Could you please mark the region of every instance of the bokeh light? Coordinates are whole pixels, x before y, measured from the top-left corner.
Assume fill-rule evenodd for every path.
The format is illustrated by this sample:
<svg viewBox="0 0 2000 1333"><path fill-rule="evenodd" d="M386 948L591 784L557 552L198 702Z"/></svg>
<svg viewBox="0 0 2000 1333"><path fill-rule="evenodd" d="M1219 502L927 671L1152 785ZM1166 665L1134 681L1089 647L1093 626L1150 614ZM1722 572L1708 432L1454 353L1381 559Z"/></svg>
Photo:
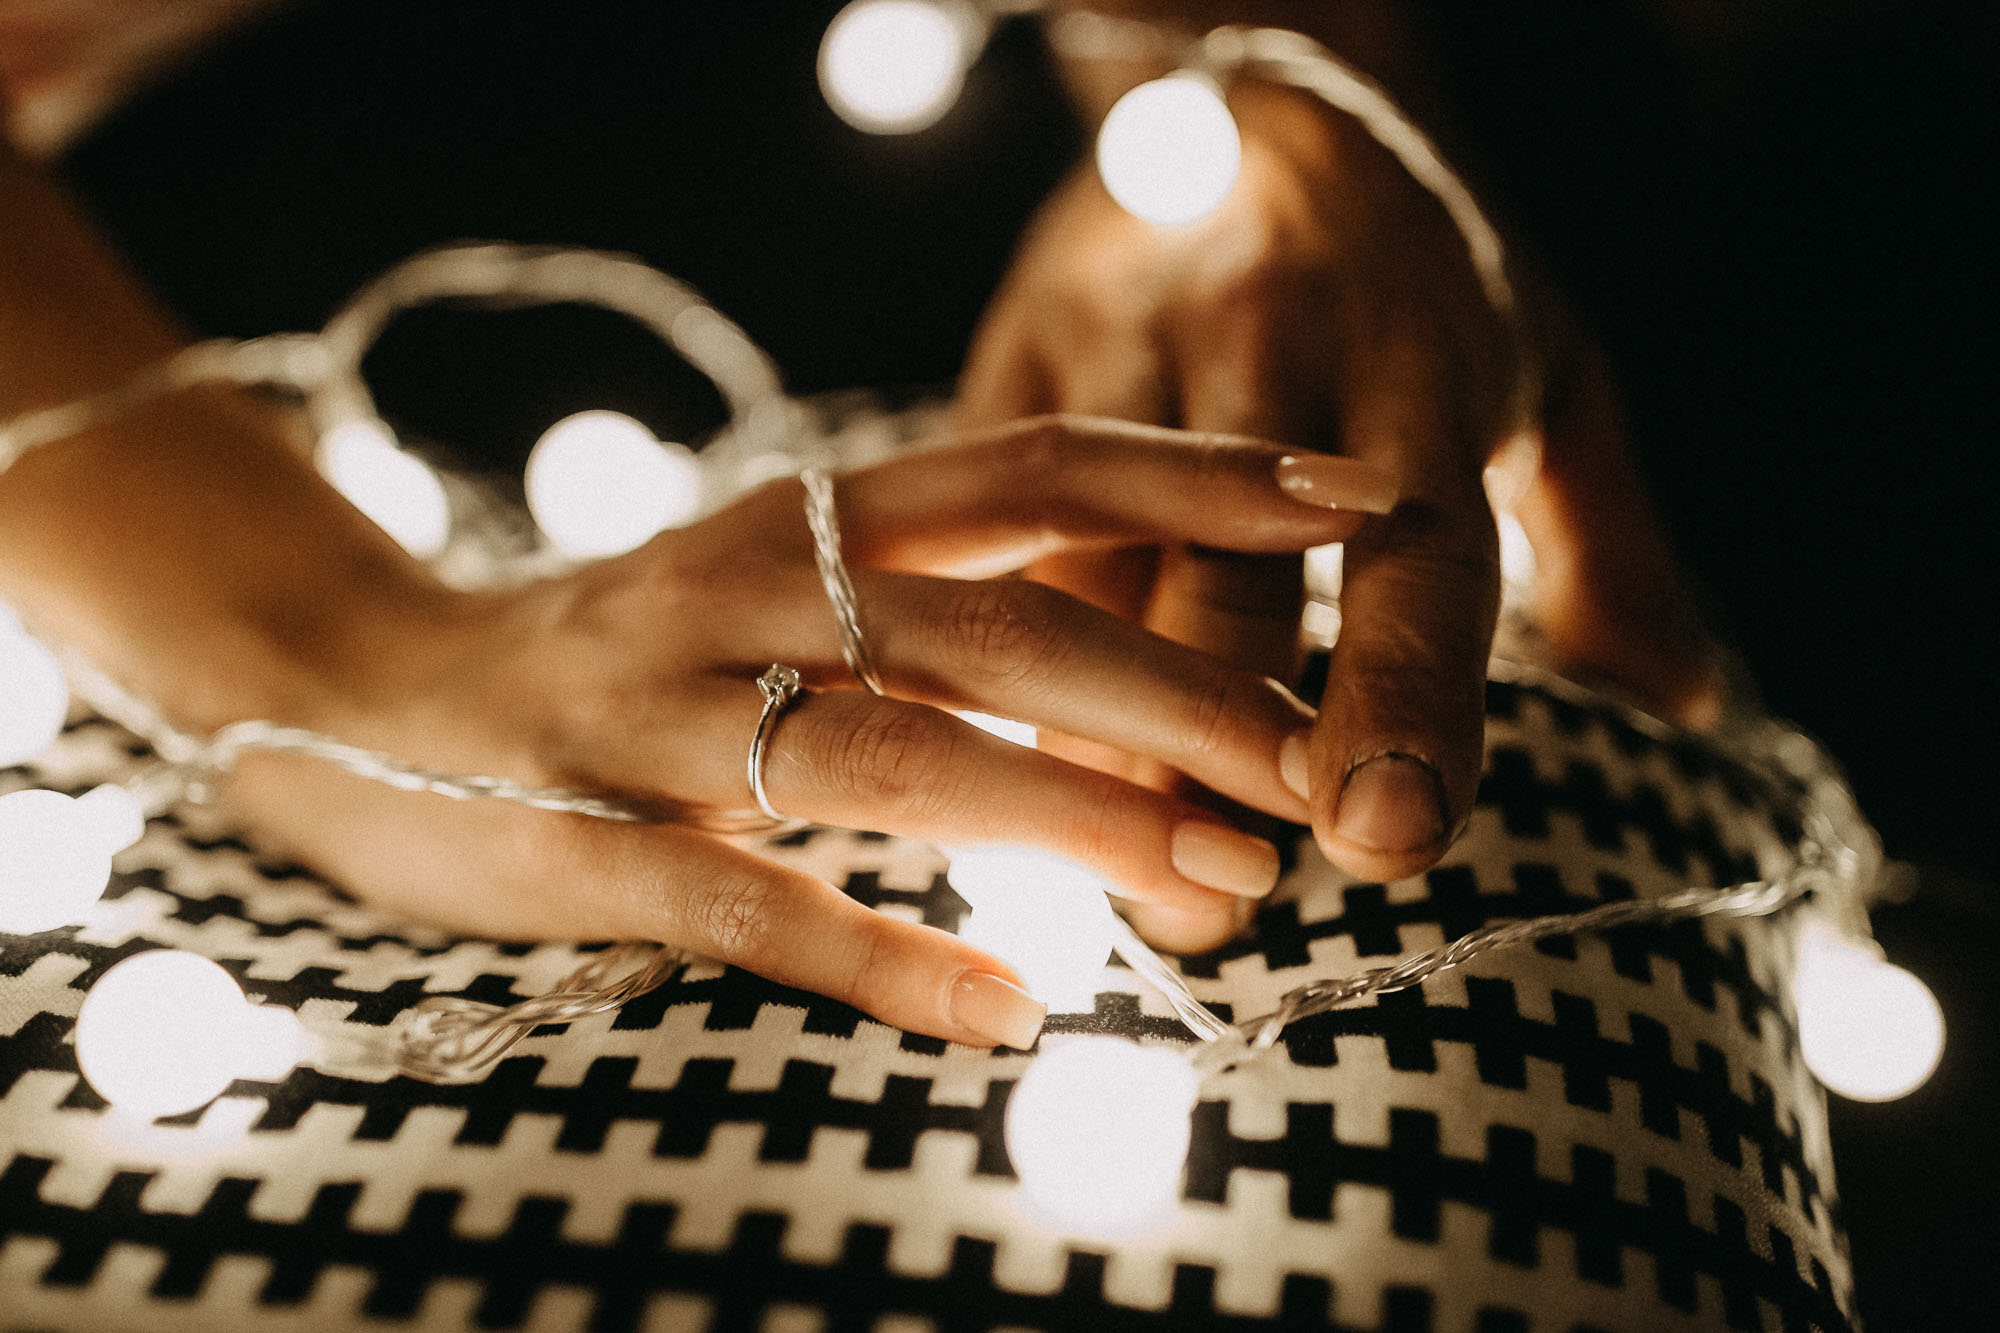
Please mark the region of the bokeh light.
<svg viewBox="0 0 2000 1333"><path fill-rule="evenodd" d="M1174 1050L1141 1046L1124 1038L1089 1035L1046 1044L1010 1095L1005 1118L1005 1143L1024 1192L1050 1219L1067 1228L1088 1233L1135 1231L1170 1208L1175 1198L1191 1138L1190 1116L1199 1095L1199 1078L1187 1059Z"/></svg>
<svg viewBox="0 0 2000 1333"><path fill-rule="evenodd" d="M1106 896L1107 880L1081 864L1045 850L1013 845L986 845L955 849L946 875L953 889L974 908L958 929L961 938L1009 964L1021 977L1027 991L1055 1012L1070 1012L1090 1009L1118 934L1116 919Z"/></svg>
<svg viewBox="0 0 2000 1333"><path fill-rule="evenodd" d="M419 558L429 558L442 550L450 536L450 507L441 479L428 464L401 449L381 423L352 419L334 426L320 442L316 461L321 474L352 503L408 551Z"/></svg>
<svg viewBox="0 0 2000 1333"><path fill-rule="evenodd" d="M1808 921L1801 931L1793 993L1798 1015L1801 1055L1812 1072L1830 1090L1856 1101L1888 1101L1908 1094L1927 1080L1941 1059L1944 1040L1943 1012L1931 990L1909 971L1885 961L1871 945L1817 921Z"/></svg>
<svg viewBox="0 0 2000 1333"><path fill-rule="evenodd" d="M883 134L911 133L926 128L942 116L956 101L972 56L974 18L960 5L913 0L858 0L839 11L823 36L818 65L821 88L830 106L850 125L865 132Z"/></svg>
<svg viewBox="0 0 2000 1333"><path fill-rule="evenodd" d="M574 414L555 423L540 438L530 454L524 478L527 502L538 526L556 549L573 558L593 560L633 550L664 530L687 523L700 511L703 475L695 454L684 445L659 441L645 425L619 412L595 410Z"/></svg>
<svg viewBox="0 0 2000 1333"><path fill-rule="evenodd" d="M135 800L121 788L106 784L77 799L56 791L27 789L0 795L0 932L30 934L82 921L107 887L113 855L136 842L144 830L144 817Z"/></svg>
<svg viewBox="0 0 2000 1333"><path fill-rule="evenodd" d="M113 966L88 992L77 1017L75 1039L79 1069L95 1091L116 1108L148 1118L194 1109L213 1099L238 1077L276 1077L298 1060L302 1036L296 1017L284 1009L250 1006L231 975L207 958L176 950L155 950L134 955Z"/></svg>
<svg viewBox="0 0 2000 1333"><path fill-rule="evenodd" d="M1118 100L1104 120L1097 139L1096 160L1101 179L1114 200L1137 217L1161 225L1185 225L1201 220L1220 206L1235 181L1241 162L1241 140L1234 120L1215 85L1200 75L1180 73L1138 85Z"/></svg>
<svg viewBox="0 0 2000 1333"><path fill-rule="evenodd" d="M8 609L0 606L0 766L20 763L38 756L59 736L66 717L69 696L66 679L53 653L19 626Z"/></svg>

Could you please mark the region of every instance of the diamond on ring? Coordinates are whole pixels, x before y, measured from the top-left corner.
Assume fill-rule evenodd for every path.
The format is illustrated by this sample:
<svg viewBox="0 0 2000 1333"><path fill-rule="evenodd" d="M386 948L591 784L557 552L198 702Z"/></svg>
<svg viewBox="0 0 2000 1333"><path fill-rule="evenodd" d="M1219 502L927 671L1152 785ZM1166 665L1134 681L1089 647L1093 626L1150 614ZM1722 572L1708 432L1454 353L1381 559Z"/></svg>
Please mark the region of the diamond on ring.
<svg viewBox="0 0 2000 1333"><path fill-rule="evenodd" d="M774 663L755 681L764 701L747 760L747 781L759 808L770 820L785 823L787 818L773 807L766 792L763 771L765 754L770 734L777 718L802 692L802 682L798 670L782 664Z"/></svg>

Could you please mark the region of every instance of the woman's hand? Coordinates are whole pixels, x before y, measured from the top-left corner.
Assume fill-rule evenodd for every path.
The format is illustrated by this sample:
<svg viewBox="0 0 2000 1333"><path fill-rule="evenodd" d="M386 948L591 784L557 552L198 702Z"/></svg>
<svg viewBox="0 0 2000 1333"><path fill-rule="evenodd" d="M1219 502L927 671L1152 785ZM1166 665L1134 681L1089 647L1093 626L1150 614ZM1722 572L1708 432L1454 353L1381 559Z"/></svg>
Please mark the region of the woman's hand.
<svg viewBox="0 0 2000 1333"><path fill-rule="evenodd" d="M700 814L751 808L745 762L763 703L754 680L773 661L798 668L809 689L772 728L764 771L771 804L792 816L946 842L1034 844L1090 865L1137 902L1203 919L1270 890L1279 870L1276 849L1188 801L988 735L948 710L979 709L1092 740L1170 767L1259 811L1303 820L1304 799L1286 784L1280 755L1312 717L1284 688L1026 579L947 577L1015 567L1049 552L1190 541L1252 553L1289 552L1352 536L1395 498L1381 470L1345 458L1298 458L1261 441L1085 420L1044 417L838 478L837 506L865 635L888 697L865 694L845 667L795 480L775 483L634 552L510 594L470 596L379 672L395 685L358 691L369 705L305 722L431 767L611 793L689 818L637 826L482 802L456 803L371 785L305 759L246 759L231 798L258 833L368 898L484 935L661 939L848 1002L898 1026L968 1042L1028 1044L1042 1016L1005 967L945 933L870 912L826 884L699 829Z"/></svg>
<svg viewBox="0 0 2000 1333"><path fill-rule="evenodd" d="M1342 630L1311 743L1286 759L1310 791L1312 823L1323 849L1341 867L1367 878L1405 877L1433 864L1470 811L1482 762L1483 684L1500 591L1495 526L1481 476L1507 434L1513 353L1508 330L1485 303L1458 235L1439 206L1349 120L1292 91L1245 83L1230 94L1245 143L1235 189L1213 216L1185 228L1158 228L1125 214L1083 169L1046 205L990 312L960 388L960 421L972 425L1054 410L1261 436L1372 462L1396 478L1401 502L1346 543ZM1605 376L1544 299L1534 309L1549 366L1541 472L1518 508L1542 564L1539 617L1566 666L1618 678L1681 716L1699 715L1714 689L1706 642L1638 491ZM1299 600L1299 563L1172 546L1050 559L1035 574L1173 638L1282 679L1291 679ZM1233 923L1218 910L1196 937L1213 944Z"/></svg>
<svg viewBox="0 0 2000 1333"><path fill-rule="evenodd" d="M450 590L320 480L281 422L236 390L183 392L24 456L0 474L0 597L191 732L253 717L305 727L442 771L592 789L682 812L747 808L746 760L762 704L754 679L774 660L799 668L813 688L772 729L766 769L769 798L787 813L951 841L1029 842L1077 858L1161 911L1203 920L1272 887L1276 851L1181 799L994 739L943 710L976 707L1116 745L1279 816L1305 817L1280 760L1310 717L1282 688L1024 580L958 581L1062 550L1189 542L1269 554L1350 537L1395 495L1379 469L1248 441L1097 422L1029 421L841 479L837 501L868 639L891 698L853 689L814 562L798 483L777 484L626 556L516 592L467 594ZM227 792L250 827L374 902L486 935L661 939L842 999L902 1027L970 1042L1030 1042L1042 1013L1001 964L946 934L869 912L823 883L686 824L636 825L395 791L309 759L247 756ZM0 151L0 419L108 389L181 347L185 339L54 186Z"/></svg>

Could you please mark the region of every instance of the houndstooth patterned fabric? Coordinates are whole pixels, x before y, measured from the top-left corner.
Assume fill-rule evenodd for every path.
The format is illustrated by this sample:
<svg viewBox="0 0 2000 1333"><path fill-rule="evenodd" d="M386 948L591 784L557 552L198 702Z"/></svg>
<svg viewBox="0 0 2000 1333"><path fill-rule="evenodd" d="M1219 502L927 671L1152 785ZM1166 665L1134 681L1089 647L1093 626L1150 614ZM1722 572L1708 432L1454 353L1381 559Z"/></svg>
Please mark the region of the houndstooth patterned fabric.
<svg viewBox="0 0 2000 1333"><path fill-rule="evenodd" d="M505 1004L547 989L595 946L505 944L437 935L359 905L296 867L275 863L196 813L154 820L88 925L0 940L0 1327L23 1330L624 1330L1379 1329L1400 1333L1851 1328L1851 1292L1820 1093L1802 1067L1783 989L1787 920L1635 928L1487 956L1419 987L1296 1023L1270 1055L1205 1083L1178 1203L1147 1236L1115 1242L1059 1232L1022 1200L1000 1133L1009 1094L1034 1054L969 1050L881 1026L846 1006L703 963L618 1012L535 1032L479 1082L435 1087L369 1062L422 996L448 994ZM1183 964L1198 994L1223 1014L1259 1015L1300 982L1377 965L1488 923L1753 876L1795 831L1770 792L1698 747L1663 742L1529 685L1490 686L1488 769L1465 837L1432 873L1391 885L1349 881L1303 842L1283 883L1242 940ZM164 945L215 958L258 1000L295 1010L326 1052L279 1083L239 1081L205 1109L140 1125L111 1113L78 1074L70 1032L85 992L117 960ZM877 909L951 930L965 910L925 844L814 829L770 848ZM1092 1012L1051 1016L1043 1049L1083 1032L1187 1042L1165 1003L1127 970L1107 964ZM83 718L35 768L0 771L0 788L38 784L76 793L129 767L142 747L109 723Z"/></svg>

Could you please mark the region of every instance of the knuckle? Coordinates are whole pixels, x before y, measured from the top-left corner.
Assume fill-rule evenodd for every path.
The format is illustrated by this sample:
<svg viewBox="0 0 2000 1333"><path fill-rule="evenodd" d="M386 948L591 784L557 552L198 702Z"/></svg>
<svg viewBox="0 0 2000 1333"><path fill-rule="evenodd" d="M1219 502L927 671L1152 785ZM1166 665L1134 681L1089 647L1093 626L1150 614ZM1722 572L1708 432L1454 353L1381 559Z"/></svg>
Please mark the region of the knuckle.
<svg viewBox="0 0 2000 1333"><path fill-rule="evenodd" d="M706 950L725 960L756 970L782 932L775 888L763 880L740 875L714 878L696 888L685 910L688 932Z"/></svg>
<svg viewBox="0 0 2000 1333"><path fill-rule="evenodd" d="M871 913L857 921L857 927L845 942L845 953L839 974L842 978L841 996L863 1008L869 1008L875 997L889 989L894 979L885 973L888 951L884 948L889 927L886 919Z"/></svg>
<svg viewBox="0 0 2000 1333"><path fill-rule="evenodd" d="M841 782L854 784L866 799L910 815L939 807L956 787L958 744L939 713L917 708L878 709L862 718L837 745L833 757Z"/></svg>
<svg viewBox="0 0 2000 1333"><path fill-rule="evenodd" d="M1054 594L1042 585L1019 579L994 579L968 583L960 592L945 628L957 656L983 671L1014 680L1030 678L1049 668L1061 655L1065 639L1053 604Z"/></svg>
<svg viewBox="0 0 2000 1333"><path fill-rule="evenodd" d="M1329 258L1290 234L1276 221L1264 220L1246 224L1229 248L1214 255L1199 278L1199 293L1211 307L1248 313L1264 313L1296 303L1326 286L1326 275L1331 266Z"/></svg>
<svg viewBox="0 0 2000 1333"><path fill-rule="evenodd" d="M1239 723L1256 714L1260 694L1269 695L1261 687L1254 691L1247 678L1227 669L1217 669L1190 687L1185 735L1187 749L1195 756L1211 757L1226 751Z"/></svg>
<svg viewBox="0 0 2000 1333"><path fill-rule="evenodd" d="M1071 463L1075 451L1079 446L1079 418L1066 414L1046 414L1023 420L1009 450L1014 460L1008 471L1010 479L1030 476L1042 479L1045 487L1048 479L1056 476Z"/></svg>
<svg viewBox="0 0 2000 1333"><path fill-rule="evenodd" d="M1063 838L1069 856L1088 865L1112 867L1129 859L1122 854L1132 829L1144 826L1133 807L1131 788L1110 776L1092 774L1087 787L1077 791L1070 805Z"/></svg>

